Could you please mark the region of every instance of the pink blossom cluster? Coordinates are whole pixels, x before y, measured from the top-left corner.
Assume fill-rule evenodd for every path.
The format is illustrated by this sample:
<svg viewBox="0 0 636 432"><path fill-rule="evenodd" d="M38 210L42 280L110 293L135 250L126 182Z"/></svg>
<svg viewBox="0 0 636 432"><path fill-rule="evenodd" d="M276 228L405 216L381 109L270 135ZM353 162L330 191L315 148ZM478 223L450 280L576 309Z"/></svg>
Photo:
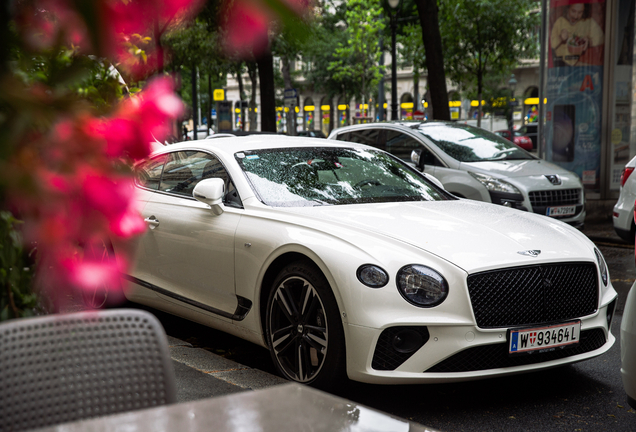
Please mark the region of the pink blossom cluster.
<svg viewBox="0 0 636 432"><path fill-rule="evenodd" d="M119 287L120 274L127 270L131 257L118 255L115 260L108 253L110 244L131 238L145 231L146 226L136 209L131 164L149 155L151 142L162 141L170 134L175 121L180 119L184 111L183 102L174 94L174 80L164 77L152 79L141 93L123 100L108 117L97 118L81 107L59 109L49 128L34 128L34 132L20 138L15 152L0 174L6 184L9 197L20 218L24 220L26 241L38 245L38 285L46 291L58 310L74 294ZM17 29L27 47L36 52L43 52L62 45L73 47L75 53L105 58L136 79L146 77L159 68L164 57L159 42L160 35L170 26L192 18L202 5L202 0L15 0ZM236 56L250 56L267 48L270 26L277 16L272 10L272 3L302 15L308 8L307 0L227 0L223 8L225 47ZM53 92L41 84L34 84L27 91L35 106L57 106Z"/></svg>
<svg viewBox="0 0 636 432"><path fill-rule="evenodd" d="M240 58L247 58L260 55L269 48L269 38L273 23L281 19L270 6L270 2L259 0L233 0L225 3L225 9L223 14L224 22L223 26L224 32L223 44L226 52L232 56ZM279 7L287 9L297 16L306 16L311 9L312 0L279 0Z"/></svg>
<svg viewBox="0 0 636 432"><path fill-rule="evenodd" d="M203 4L203 0L86 0L82 1L66 0L20 0L16 21L22 38L32 50L45 50L51 48L60 40L84 54L93 54L110 59L135 78L142 78L155 71L164 54L158 41L162 33L172 25L192 19ZM76 6L81 3L82 15Z"/></svg>
<svg viewBox="0 0 636 432"><path fill-rule="evenodd" d="M119 273L127 268L127 257L121 255L117 261L104 254L109 242L128 239L145 231L145 223L136 209L133 179L130 173L130 163L149 155L151 141L165 139L170 132L170 124L181 117L184 111L184 103L175 95L173 80L165 77L153 79L144 90L136 96L124 100L113 114L106 118L96 118L82 112L58 121L47 135L33 136L15 154L7 177L14 179L11 200L19 215L24 219L26 240L37 245L38 256L42 260L38 282L51 293L52 298L60 308L74 290L93 290L106 287L118 287ZM30 187L23 187L18 183L28 183Z"/></svg>

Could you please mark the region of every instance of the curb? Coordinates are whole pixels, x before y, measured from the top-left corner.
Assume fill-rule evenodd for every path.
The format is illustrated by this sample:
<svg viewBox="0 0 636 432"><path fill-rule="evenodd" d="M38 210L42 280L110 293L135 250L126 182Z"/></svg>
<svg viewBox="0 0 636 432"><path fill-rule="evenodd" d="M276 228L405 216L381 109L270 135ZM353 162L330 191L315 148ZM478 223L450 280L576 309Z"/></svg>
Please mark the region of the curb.
<svg viewBox="0 0 636 432"><path fill-rule="evenodd" d="M238 363L201 348L195 348L191 344L170 336L168 336L168 341L170 353L173 360L208 376L240 388L246 390L255 390L283 384L290 382L282 378ZM188 384L179 382L181 377L177 376L178 385Z"/></svg>

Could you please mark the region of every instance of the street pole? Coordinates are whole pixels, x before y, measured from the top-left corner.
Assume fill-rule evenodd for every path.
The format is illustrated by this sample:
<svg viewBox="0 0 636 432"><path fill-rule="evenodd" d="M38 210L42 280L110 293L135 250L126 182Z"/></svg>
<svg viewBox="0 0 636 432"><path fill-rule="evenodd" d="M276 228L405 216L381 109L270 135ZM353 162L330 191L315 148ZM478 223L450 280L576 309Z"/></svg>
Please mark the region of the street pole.
<svg viewBox="0 0 636 432"><path fill-rule="evenodd" d="M391 106L391 112L392 120L399 120L398 115L397 88L397 76L396 41L396 36L397 22L396 18L395 13L391 15L391 26L392 48L391 46L392 63L391 67L392 71L391 83L392 83L391 93L392 97Z"/></svg>
<svg viewBox="0 0 636 432"><path fill-rule="evenodd" d="M391 91L392 97L391 106L392 120L399 120L398 113L397 88L397 66L396 43L397 17L397 7L399 6L400 0L388 0L390 6L393 10L390 23L391 27L392 47L391 46L392 64L392 75L391 79L392 87Z"/></svg>
<svg viewBox="0 0 636 432"><path fill-rule="evenodd" d="M378 109L377 113L378 121L384 121L385 119L384 100L385 102L384 77L384 45L383 38L384 37L380 36L379 45L380 55L379 64L382 71L382 76L378 85ZM381 14L381 21L383 18Z"/></svg>
<svg viewBox="0 0 636 432"><path fill-rule="evenodd" d="M508 83L511 92L511 96L509 106L510 112L509 125L510 137L510 141L514 143L514 120L513 116L514 108L514 94L517 82L513 73Z"/></svg>

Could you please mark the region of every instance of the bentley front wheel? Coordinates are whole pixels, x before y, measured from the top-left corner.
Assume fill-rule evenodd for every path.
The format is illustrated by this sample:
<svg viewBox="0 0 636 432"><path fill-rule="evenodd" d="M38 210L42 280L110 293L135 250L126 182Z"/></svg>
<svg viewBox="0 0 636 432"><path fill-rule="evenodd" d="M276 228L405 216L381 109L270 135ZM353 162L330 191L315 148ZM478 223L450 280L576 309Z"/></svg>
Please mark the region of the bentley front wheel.
<svg viewBox="0 0 636 432"><path fill-rule="evenodd" d="M279 274L272 288L267 306L266 323L267 340L273 360L281 373L287 379L315 386L323 389L333 387L345 373L345 350L343 330L338 307L328 282L317 267L311 261L301 261L287 266Z"/></svg>

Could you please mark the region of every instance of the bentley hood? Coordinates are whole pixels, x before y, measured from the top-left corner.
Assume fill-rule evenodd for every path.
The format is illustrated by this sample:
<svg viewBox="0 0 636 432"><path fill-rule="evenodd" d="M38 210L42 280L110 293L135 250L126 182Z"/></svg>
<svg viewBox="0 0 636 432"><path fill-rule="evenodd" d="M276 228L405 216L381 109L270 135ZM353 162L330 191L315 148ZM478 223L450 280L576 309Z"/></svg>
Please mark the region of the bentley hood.
<svg viewBox="0 0 636 432"><path fill-rule="evenodd" d="M355 244L360 241L360 230L376 236L381 235L390 240L408 244L436 255L456 265L470 273L499 267L536 264L547 261L594 261L593 244L584 235L568 225L546 217L490 204L467 200L460 201L410 202L294 208L285 210L302 216L302 224L317 228Z"/></svg>

